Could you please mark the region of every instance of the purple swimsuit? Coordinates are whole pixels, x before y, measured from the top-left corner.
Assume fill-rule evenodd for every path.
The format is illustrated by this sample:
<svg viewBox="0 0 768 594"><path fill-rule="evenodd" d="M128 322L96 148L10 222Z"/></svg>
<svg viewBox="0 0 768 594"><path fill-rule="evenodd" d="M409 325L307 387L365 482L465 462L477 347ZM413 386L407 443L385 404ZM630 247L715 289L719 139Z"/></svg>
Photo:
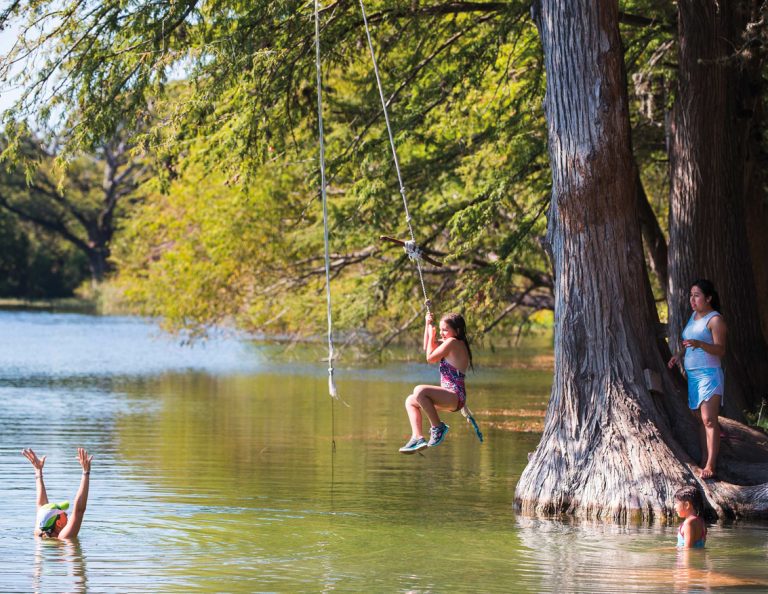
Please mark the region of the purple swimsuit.
<svg viewBox="0 0 768 594"><path fill-rule="evenodd" d="M454 412L461 410L464 406L466 402L465 374L460 371L455 367L444 359L441 359L439 367L441 379L441 387L449 390L458 396L458 405Z"/></svg>

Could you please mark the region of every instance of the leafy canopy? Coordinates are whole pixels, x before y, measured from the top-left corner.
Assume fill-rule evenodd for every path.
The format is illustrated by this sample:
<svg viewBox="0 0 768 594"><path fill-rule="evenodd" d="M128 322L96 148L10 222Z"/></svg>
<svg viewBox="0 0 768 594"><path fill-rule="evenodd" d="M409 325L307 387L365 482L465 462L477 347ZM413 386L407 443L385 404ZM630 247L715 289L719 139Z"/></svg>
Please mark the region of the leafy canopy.
<svg viewBox="0 0 768 594"><path fill-rule="evenodd" d="M37 67L24 71L26 94L5 120L10 132L32 106L44 105L43 115L57 120L51 124L71 131L70 147L91 147L118 126L132 127L149 119L155 123L135 141L161 164L140 211L126 225L116 252L121 284L132 301L176 327L202 328L208 323L234 320L240 326L278 332L316 332L324 324L321 226L317 156L317 126L312 3L287 1L219 2L26 1L14 2L5 15L28 22L24 37L5 63L34 55ZM550 269L543 247L549 178L541 103L544 87L539 41L525 1L504 2L400 3L368 2L366 6L417 240L446 264L440 269L427 267L428 291L438 310L464 309L476 330L489 329L522 311L524 316L552 304ZM336 317L354 336L362 330L393 338L419 320L422 297L414 269L403 253L377 241L382 234L406 238L404 215L358 2L340 1L326 4L321 11L322 59ZM628 55L636 56L635 69L645 68L663 40L665 19L628 32ZM631 2L626 6L663 16L660 2Z"/></svg>

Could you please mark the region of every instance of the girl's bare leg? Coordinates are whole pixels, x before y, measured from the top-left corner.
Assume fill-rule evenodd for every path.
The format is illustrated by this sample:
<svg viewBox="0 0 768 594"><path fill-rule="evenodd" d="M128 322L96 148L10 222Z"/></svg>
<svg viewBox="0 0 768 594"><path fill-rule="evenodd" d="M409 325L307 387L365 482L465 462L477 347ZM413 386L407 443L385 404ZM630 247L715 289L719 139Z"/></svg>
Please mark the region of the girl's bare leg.
<svg viewBox="0 0 768 594"><path fill-rule="evenodd" d="M453 411L458 404L458 396L449 390L440 387L427 385L419 385L414 389L413 396L418 405L428 417L432 426L439 426L441 422L437 409Z"/></svg>
<svg viewBox="0 0 768 594"><path fill-rule="evenodd" d="M413 393L405 399L405 406L409 419L412 430L412 437L417 438L423 437L422 426L422 415L421 408L418 404Z"/></svg>
<svg viewBox="0 0 768 594"><path fill-rule="evenodd" d="M720 438L720 430L718 418L720 406L720 395L716 395L701 404L701 414L706 436L706 443L707 459L705 464L701 473L701 478L712 478L715 474L717 458L719 452Z"/></svg>
<svg viewBox="0 0 768 594"><path fill-rule="evenodd" d="M705 427L703 422L701 410L697 409L698 410L692 411L697 421L698 432L700 447L700 468L705 468L708 456L707 439Z"/></svg>

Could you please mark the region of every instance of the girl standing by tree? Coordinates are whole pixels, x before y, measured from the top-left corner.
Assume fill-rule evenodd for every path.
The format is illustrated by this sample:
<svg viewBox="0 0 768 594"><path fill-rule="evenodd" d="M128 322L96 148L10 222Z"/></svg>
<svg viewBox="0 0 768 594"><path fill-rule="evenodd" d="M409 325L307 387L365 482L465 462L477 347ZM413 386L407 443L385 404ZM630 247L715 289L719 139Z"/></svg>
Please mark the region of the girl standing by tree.
<svg viewBox="0 0 768 594"><path fill-rule="evenodd" d="M689 408L697 412L703 423L701 442L702 449L701 478L708 479L714 477L720 442L720 430L718 418L724 392L724 376L720 361L725 353L726 325L719 311L719 298L713 284L705 279L699 279L692 284L689 295L691 307L693 312L682 334L684 350L684 365L687 377ZM679 360L679 355L675 354L667 365L672 368Z"/></svg>

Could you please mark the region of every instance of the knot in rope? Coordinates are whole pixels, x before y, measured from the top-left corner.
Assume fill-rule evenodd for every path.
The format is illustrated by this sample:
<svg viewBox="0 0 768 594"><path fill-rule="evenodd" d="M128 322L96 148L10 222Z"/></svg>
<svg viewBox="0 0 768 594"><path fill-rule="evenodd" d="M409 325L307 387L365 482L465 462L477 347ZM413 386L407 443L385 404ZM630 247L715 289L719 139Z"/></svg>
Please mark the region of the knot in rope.
<svg viewBox="0 0 768 594"><path fill-rule="evenodd" d="M410 259L416 261L421 260L423 255L422 251L418 246L415 241L409 240L404 242L404 249Z"/></svg>

